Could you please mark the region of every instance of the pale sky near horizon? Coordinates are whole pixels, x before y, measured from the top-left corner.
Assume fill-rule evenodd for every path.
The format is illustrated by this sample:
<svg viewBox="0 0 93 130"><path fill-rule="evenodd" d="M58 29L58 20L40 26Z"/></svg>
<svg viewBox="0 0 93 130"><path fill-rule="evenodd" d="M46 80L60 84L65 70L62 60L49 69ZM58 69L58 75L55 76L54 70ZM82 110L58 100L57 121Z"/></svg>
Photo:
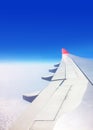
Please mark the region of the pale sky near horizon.
<svg viewBox="0 0 93 130"><path fill-rule="evenodd" d="M4 63L0 64L0 97L5 97L6 99L9 98L22 98L22 95L26 93L32 93L30 92L35 91L42 90L48 82L47 81L43 81L41 78L41 77L49 75L50 75L52 74L48 72L49 67L50 68L54 68L53 65L53 63L37 63L39 64L33 63Z"/></svg>

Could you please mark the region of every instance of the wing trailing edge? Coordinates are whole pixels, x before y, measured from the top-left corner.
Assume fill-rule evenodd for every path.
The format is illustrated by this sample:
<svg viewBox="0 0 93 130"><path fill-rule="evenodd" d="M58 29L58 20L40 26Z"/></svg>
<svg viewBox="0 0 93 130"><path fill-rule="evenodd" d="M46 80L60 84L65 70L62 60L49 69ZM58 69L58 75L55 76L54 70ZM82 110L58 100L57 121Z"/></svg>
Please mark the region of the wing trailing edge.
<svg viewBox="0 0 93 130"><path fill-rule="evenodd" d="M23 95L23 99L31 103L34 101L39 94L39 92L35 92L30 94L25 94Z"/></svg>
<svg viewBox="0 0 93 130"><path fill-rule="evenodd" d="M53 77L54 76L49 76L47 77L40 77L44 80L51 81L51 80Z"/></svg>
<svg viewBox="0 0 93 130"><path fill-rule="evenodd" d="M60 63L56 64L55 63L54 67L59 67Z"/></svg>
<svg viewBox="0 0 93 130"><path fill-rule="evenodd" d="M49 69L49 72L54 73L57 71L57 68L53 68L55 69Z"/></svg>

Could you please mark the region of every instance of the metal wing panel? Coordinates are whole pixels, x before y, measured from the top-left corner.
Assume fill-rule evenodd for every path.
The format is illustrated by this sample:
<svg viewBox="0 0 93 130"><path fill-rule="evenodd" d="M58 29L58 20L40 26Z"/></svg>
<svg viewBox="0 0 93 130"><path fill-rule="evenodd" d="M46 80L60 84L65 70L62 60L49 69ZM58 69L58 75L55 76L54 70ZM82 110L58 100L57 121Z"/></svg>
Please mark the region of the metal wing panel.
<svg viewBox="0 0 93 130"><path fill-rule="evenodd" d="M93 70L92 72L93 64L93 59L82 58L74 55L69 54L71 55L68 56L72 58L72 59L81 70L86 76L90 81L93 85Z"/></svg>
<svg viewBox="0 0 93 130"><path fill-rule="evenodd" d="M66 80L64 80L64 81L57 89L54 94L46 105L38 115L37 115L31 128L31 130L40 130L41 127L41 130L43 130L42 127L43 124L46 123L44 124L49 124L51 121L52 125L54 121L55 123L56 121L59 117L65 113L70 111L70 112L76 108L77 108L77 107L81 102L85 92L87 88L87 85L88 81L85 76L84 76L80 70L73 62L69 57L65 57L64 61L66 66L65 68L66 72ZM50 124L48 127L47 125L47 129L51 130ZM38 129L38 126L40 122L41 126L40 128L40 125ZM45 126L46 128L46 125Z"/></svg>
<svg viewBox="0 0 93 130"><path fill-rule="evenodd" d="M93 60L89 60L84 58L77 57L72 55L70 55L70 59L71 57L72 59L80 70L84 77L82 80L82 78L76 82L75 81L76 85L74 85L74 87L77 92L77 93L75 93L72 89L72 96L73 94L77 94L78 95L77 98L78 99L82 93L80 94L81 90L82 92L82 87L86 86L85 87L85 90L83 94L82 99L79 104L79 105L75 107L76 108L71 110L73 111L69 111L66 109L70 106L69 102L70 103L68 99L65 103L64 103L62 111L60 111L59 116L60 117L57 122L54 128L54 130L93 130L93 70L92 72L93 64ZM75 97L75 95L70 99L73 100ZM79 88L80 91L78 93L77 88ZM73 101L72 101L71 101L72 104ZM75 101L77 101L76 99Z"/></svg>
<svg viewBox="0 0 93 130"><path fill-rule="evenodd" d="M63 81L64 80L60 80L56 81L51 81L48 87L43 90L39 95L31 104L28 108L16 121L10 129L11 130L27 130L31 127L34 122L35 118L38 114L39 113L42 111L43 107L45 107L48 102L54 94L56 90Z"/></svg>
<svg viewBox="0 0 93 130"><path fill-rule="evenodd" d="M59 66L59 67L54 75L52 79L52 81L55 80L62 80L66 78L66 66L64 61L62 61Z"/></svg>
<svg viewBox="0 0 93 130"><path fill-rule="evenodd" d="M67 113L62 114L61 112L61 116L56 123L55 128L54 126L54 130L65 130L63 129L68 130L93 130L93 85L89 82L88 81L87 88L87 89L79 106L75 109L74 110Z"/></svg>
<svg viewBox="0 0 93 130"><path fill-rule="evenodd" d="M46 104L42 111L38 114L35 120L40 120L47 121L45 120L50 121L48 120L52 121L55 120L58 113L62 105L65 100L66 96L67 96L69 91L71 87L72 86L63 86L63 85L59 87L48 102Z"/></svg>
<svg viewBox="0 0 93 130"><path fill-rule="evenodd" d="M89 80L86 77L82 72L80 68L76 65L69 55L68 56L66 52L66 55L64 55L62 60L56 72L51 80L51 81L47 88L45 88L33 102L29 107L23 114L14 124L10 129L11 130L48 130L53 130L53 128L56 122L60 116L72 111L73 110L79 106L81 106L82 98L84 102L84 94L88 91L86 91L87 89ZM68 120L68 128L70 128L69 125L69 121L71 120ZM75 129L64 129L67 130L77 130ZM67 121L63 119L62 122ZM66 119L70 116L66 115L67 117ZM63 125L61 130L62 130L64 125L62 124ZM89 96L88 94L87 97ZM84 104L83 107L85 106ZM73 113L72 115L74 115Z"/></svg>

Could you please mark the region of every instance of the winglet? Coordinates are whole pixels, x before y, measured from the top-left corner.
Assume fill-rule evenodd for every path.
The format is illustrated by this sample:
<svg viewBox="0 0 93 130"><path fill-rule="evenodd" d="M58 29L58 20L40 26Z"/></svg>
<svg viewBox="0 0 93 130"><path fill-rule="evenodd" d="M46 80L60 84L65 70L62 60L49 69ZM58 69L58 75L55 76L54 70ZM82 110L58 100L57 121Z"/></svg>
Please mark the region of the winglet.
<svg viewBox="0 0 93 130"><path fill-rule="evenodd" d="M62 48L62 54L69 54L69 53L66 49Z"/></svg>

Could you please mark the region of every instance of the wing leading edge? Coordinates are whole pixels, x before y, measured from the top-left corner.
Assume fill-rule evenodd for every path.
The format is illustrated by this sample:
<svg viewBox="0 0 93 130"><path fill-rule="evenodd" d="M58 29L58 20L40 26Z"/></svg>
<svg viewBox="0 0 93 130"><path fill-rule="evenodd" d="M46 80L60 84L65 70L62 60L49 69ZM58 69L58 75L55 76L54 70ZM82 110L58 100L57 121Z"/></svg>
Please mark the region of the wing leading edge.
<svg viewBox="0 0 93 130"><path fill-rule="evenodd" d="M67 50L63 49L62 50L62 59L59 65L55 67L58 67L55 72L49 83L48 87L46 87L30 105L27 109L16 121L12 126L10 129L11 130L54 130L52 129L58 130L56 129L58 125L59 124L55 125L59 119L61 116L67 113L74 111L81 103L86 91L89 82L85 75L84 75L80 69L73 60ZM63 129L64 130L63 127L61 130Z"/></svg>

